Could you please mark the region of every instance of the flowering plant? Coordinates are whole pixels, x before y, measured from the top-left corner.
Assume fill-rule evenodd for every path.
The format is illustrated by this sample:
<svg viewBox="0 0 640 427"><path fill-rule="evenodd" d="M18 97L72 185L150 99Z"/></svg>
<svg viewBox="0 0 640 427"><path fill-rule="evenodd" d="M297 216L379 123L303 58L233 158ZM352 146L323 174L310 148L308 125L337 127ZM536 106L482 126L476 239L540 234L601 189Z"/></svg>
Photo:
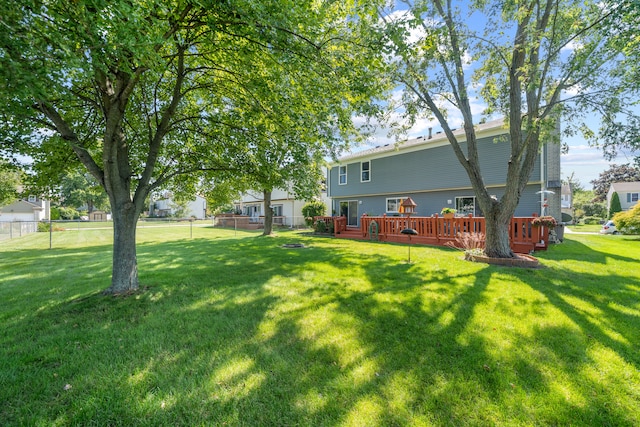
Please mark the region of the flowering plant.
<svg viewBox="0 0 640 427"><path fill-rule="evenodd" d="M453 213L454 215L456 212L456 210L452 208L447 207L443 207L445 208L442 208L441 213L442 215L447 214Z"/></svg>
<svg viewBox="0 0 640 427"><path fill-rule="evenodd" d="M541 216L543 217L538 217L534 218L532 222L532 226L537 227L543 226L551 228L557 226L557 222L555 218L551 216Z"/></svg>

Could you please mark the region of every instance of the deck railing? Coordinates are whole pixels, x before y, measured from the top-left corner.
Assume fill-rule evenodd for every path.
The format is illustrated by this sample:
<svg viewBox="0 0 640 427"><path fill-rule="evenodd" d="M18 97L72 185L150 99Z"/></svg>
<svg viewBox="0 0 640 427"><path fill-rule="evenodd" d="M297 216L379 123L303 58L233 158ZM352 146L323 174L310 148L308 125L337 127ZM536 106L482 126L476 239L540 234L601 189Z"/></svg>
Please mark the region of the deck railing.
<svg viewBox="0 0 640 427"><path fill-rule="evenodd" d="M315 221L333 222L335 237L354 237L362 239L409 243L407 242L437 245L444 245L450 242L454 244L462 237L463 233L486 233L485 218L471 216L447 218L436 215L430 217L382 216L369 216L363 215L360 220L360 228L347 228L347 217L314 217ZM529 217L516 217L512 218L509 229L509 236L512 249L517 252L524 253L539 249L546 249L549 239L549 227L533 227L532 222L535 216ZM409 238L401 231L408 228L416 230L417 234Z"/></svg>

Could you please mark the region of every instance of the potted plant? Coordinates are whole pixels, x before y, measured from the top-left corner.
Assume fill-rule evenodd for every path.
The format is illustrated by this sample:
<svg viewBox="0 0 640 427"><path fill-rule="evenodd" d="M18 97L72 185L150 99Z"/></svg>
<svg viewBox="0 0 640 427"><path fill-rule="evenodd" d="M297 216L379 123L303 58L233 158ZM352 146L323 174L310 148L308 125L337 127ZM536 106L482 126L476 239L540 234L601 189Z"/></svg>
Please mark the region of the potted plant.
<svg viewBox="0 0 640 427"><path fill-rule="evenodd" d="M532 226L535 227L540 227L542 226L550 228L554 228L557 226L557 222L555 218L551 216L542 216L540 217L535 217L532 222Z"/></svg>
<svg viewBox="0 0 640 427"><path fill-rule="evenodd" d="M441 215L445 218L452 218L455 216L456 210L456 209L451 208L447 207L443 207L441 211Z"/></svg>

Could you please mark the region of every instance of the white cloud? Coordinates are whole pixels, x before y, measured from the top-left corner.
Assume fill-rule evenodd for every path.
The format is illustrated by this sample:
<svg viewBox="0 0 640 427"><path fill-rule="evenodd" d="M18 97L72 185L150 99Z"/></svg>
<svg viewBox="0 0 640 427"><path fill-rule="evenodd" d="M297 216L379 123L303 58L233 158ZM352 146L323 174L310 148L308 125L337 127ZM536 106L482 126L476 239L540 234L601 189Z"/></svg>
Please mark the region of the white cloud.
<svg viewBox="0 0 640 427"><path fill-rule="evenodd" d="M583 47L583 44L574 40L571 41L561 48L561 52L563 53L572 52Z"/></svg>
<svg viewBox="0 0 640 427"><path fill-rule="evenodd" d="M597 179L600 173L606 170L613 164L624 164L633 162L633 154L622 152L616 158L609 161L605 159L601 150L595 147L584 144L570 145L568 153L561 156L561 168L563 177L567 177L574 173L576 177L586 188L590 188L590 181Z"/></svg>

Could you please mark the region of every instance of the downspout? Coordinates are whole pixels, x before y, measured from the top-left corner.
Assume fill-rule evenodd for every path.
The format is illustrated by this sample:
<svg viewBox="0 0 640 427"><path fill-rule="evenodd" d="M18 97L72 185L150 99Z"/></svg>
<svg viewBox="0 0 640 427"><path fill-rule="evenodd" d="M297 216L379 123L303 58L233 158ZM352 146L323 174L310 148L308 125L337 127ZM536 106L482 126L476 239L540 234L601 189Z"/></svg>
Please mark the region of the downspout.
<svg viewBox="0 0 640 427"><path fill-rule="evenodd" d="M545 171L546 161L546 144L543 144L540 151L540 169L541 167L540 173L541 181L540 186L541 184L540 192L541 190L540 197L540 204L539 215L542 216L544 209L544 201L546 197L546 192L545 194L546 186L546 175Z"/></svg>

